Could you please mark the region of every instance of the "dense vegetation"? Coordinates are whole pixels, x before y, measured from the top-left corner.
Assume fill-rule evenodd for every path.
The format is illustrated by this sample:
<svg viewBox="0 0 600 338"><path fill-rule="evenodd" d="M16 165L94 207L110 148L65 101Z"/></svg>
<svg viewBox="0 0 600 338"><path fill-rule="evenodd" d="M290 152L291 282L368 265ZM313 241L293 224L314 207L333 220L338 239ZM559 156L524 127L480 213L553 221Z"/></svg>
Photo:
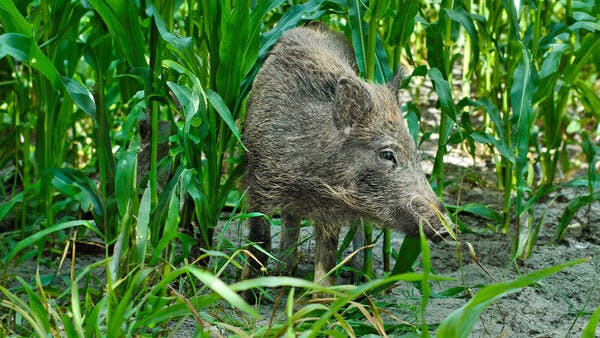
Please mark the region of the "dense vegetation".
<svg viewBox="0 0 600 338"><path fill-rule="evenodd" d="M418 145L439 134L431 181L440 197L444 194L446 150L461 146L477 161L490 158L495 167L497 188L505 194L501 210L484 204L447 205L462 233L474 230L455 216L461 213L476 214L491 223L490 229L514 237L513 258L528 258L541 228L533 219L533 203L562 186L582 186L586 193L571 201L560 219L554 240L568 236L567 228L576 210L600 199L600 177L598 173L600 102L600 4L595 0L514 2L501 0L421 2L413 0L385 1L310 0L306 1L195 0L133 1L89 0L19 1L1 0L0 5L0 187L0 268L0 335L128 336L158 334L184 317L192 316L200 329L217 325L243 337L252 327L257 335L295 334L344 336L350 332L379 333L385 330L375 306L367 300L351 303L358 295L379 293L382 288L398 280L416 281L422 295L423 312L429 295L429 281L441 278L429 273L427 241L409 238L393 257L404 257L385 278L375 278L355 288L325 289L301 279L271 277L237 282L232 273L245 265L244 241L231 241L218 231L259 215L244 213L243 194L236 185L243 171L240 131L252 81L269 49L285 30L316 19L346 34L353 44L362 78L386 83L401 64L409 64L412 72L404 84L414 99L404 106L410 130ZM470 301L483 306L464 307L438 327L438 335L451 337L455 331L466 335L484 306L510 289L523 287L578 261L542 270L512 282L488 286ZM287 286L287 323L256 322L258 312L237 295L242 289ZM85 266L71 266L70 275L59 281L57 263L99 247L98 260ZM422 127L419 106L431 95L436 98L441 118L435 131ZM337 296L333 303L294 305L294 298L317 290ZM18 266L35 260L37 275L18 278ZM240 312L215 319L209 309L226 305ZM428 336L427 324L421 319L402 328ZM422 255L422 273L408 272L420 251ZM600 309L590 319L587 332L593 337ZM40 273L40 266L50 266L51 273ZM364 310L372 315L356 320Z"/></svg>

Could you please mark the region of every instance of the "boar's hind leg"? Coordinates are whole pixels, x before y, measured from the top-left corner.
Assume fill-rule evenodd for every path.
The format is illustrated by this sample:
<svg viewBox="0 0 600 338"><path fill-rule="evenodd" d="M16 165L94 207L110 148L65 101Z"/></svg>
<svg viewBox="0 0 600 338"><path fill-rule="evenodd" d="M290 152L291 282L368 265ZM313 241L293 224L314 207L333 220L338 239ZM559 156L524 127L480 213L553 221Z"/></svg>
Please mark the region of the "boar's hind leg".
<svg viewBox="0 0 600 338"><path fill-rule="evenodd" d="M248 241L254 244L249 247L250 252L255 257L248 257L249 266L246 267L243 273L243 278L246 279L258 276L260 269L267 266L268 257L265 253L254 246L256 245L260 246L265 252L270 252L271 248L271 234L269 222L263 217L255 217L249 219L249 230ZM256 208L256 203L249 197L249 211L253 212L258 211L264 212L260 208Z"/></svg>
<svg viewBox="0 0 600 338"><path fill-rule="evenodd" d="M331 225L315 224L315 268L314 281L324 286L330 286L335 284L335 274L332 274L326 277L324 276L335 266L336 260L336 256L340 226L338 225Z"/></svg>
<svg viewBox="0 0 600 338"><path fill-rule="evenodd" d="M283 269L283 273L288 276L295 275L297 269L298 261L297 249L298 245L301 218L294 214L288 212L284 209L282 212L282 236L280 246L280 258L286 265Z"/></svg>

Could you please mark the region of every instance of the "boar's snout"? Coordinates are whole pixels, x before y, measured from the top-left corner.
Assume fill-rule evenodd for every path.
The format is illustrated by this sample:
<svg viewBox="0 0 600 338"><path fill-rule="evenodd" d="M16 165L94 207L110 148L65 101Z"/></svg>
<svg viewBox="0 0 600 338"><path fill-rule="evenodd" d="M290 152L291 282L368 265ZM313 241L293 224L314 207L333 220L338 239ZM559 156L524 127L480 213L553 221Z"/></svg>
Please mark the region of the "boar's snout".
<svg viewBox="0 0 600 338"><path fill-rule="evenodd" d="M419 223L421 223L426 237L433 242L440 242L449 234L443 223L452 224L442 203L438 201L436 197L432 194L433 201L421 195L416 195L412 197L407 206L408 211L400 213L406 215L404 222L398 220L403 223L402 229L410 236L415 237L419 237Z"/></svg>

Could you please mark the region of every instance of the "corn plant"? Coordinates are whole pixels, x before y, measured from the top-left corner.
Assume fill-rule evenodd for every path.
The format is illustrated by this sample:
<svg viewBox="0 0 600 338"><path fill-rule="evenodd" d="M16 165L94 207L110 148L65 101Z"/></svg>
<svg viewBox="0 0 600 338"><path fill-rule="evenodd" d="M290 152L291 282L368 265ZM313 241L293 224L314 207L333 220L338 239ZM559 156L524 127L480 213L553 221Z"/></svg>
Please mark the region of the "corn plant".
<svg viewBox="0 0 600 338"><path fill-rule="evenodd" d="M0 223L10 225L2 246L0 304L15 320L1 335L131 336L164 333L165 327L192 315L201 334L215 324L241 336L257 326L256 335L322 335L387 334L379 309L371 298L356 298L378 294L400 280L416 283L422 295L413 324L400 328L427 336L430 329L423 319L432 281L445 279L432 274L425 240L406 238L398 252L391 251L389 230L383 234L387 274L381 279L374 278L367 249L367 282L356 286L340 286L328 289L301 279L267 277L225 285L226 269L241 270L244 247L223 253L214 242L216 226L226 205L243 210L236 183L244 171L240 138L246 100L253 80L269 50L285 30L311 20L323 21L345 33L352 42L361 76L370 81L386 83L405 62L414 68L401 85L416 94L404 107L411 134L419 145L431 132L420 129L419 95L436 93L440 119L431 183L441 198L446 184L444 160L448 148L464 142L469 150L485 146L495 160L498 188L505 190L502 211L476 203L451 207L454 212L472 212L497 224L497 230L514 236L513 256L525 258L530 254L542 222L532 224L532 205L544 195L559 188L560 170L568 172L567 146L579 144L588 177L565 182L562 186L584 187L587 193L570 202L560 219L555 240L563 238L576 211L600 199L598 174L598 112L599 6L592 0L561 3L449 0L433 3L411 0L210 1L206 0L127 2L107 0L69 1L22 1L0 0L0 154ZM64 245L73 263L78 257L78 236L98 240L104 254L98 261L79 270L72 266L65 290L57 293L38 272L31 280L14 277L8 267L36 257L38 269L48 249ZM491 285L441 323L438 336L450 332L468 334L477 315L497 297L532 283L577 261L541 270L506 283ZM284 287L286 320L265 325L236 292ZM225 323L211 315L211 308L224 305L239 310L241 319ZM331 294L334 299L330 304L302 303L314 292ZM596 309L584 331L591 337L599 322ZM418 255L422 255L422 273L411 273ZM424 93L420 85L427 79L433 83L433 93ZM367 245L374 241L372 227L366 225ZM190 261L201 262L209 271L191 266ZM395 266L390 267L389 256L396 256ZM480 117L482 128L474 127ZM460 224L464 231L472 225Z"/></svg>

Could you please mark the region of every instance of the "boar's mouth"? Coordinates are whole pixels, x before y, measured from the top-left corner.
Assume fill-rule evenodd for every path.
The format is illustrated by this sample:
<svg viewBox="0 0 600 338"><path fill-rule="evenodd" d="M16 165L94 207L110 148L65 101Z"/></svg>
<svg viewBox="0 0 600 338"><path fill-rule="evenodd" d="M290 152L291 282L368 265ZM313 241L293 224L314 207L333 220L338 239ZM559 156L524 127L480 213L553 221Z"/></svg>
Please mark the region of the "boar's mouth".
<svg viewBox="0 0 600 338"><path fill-rule="evenodd" d="M394 214L394 224L390 226L394 228L400 228L408 235L412 237L419 237L419 223L421 223L426 237L433 242L439 242L449 235L442 222L447 222L448 219L445 213L445 208L436 206L437 203L433 203L424 198L416 195L407 205L399 208Z"/></svg>

